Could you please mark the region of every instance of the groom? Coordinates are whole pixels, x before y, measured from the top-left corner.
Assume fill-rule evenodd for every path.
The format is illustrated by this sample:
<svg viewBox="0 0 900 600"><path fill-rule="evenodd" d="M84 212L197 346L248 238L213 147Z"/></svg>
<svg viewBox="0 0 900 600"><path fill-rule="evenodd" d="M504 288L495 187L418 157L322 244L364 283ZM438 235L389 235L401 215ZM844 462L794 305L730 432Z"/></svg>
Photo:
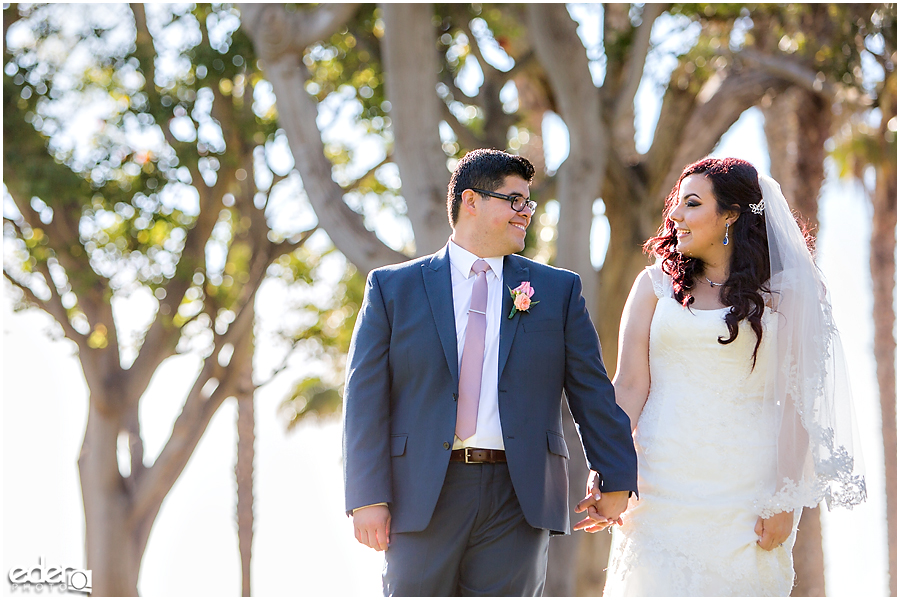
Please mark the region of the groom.
<svg viewBox="0 0 900 600"><path fill-rule="evenodd" d="M569 532L567 465L569 457L561 423L561 394L565 390L592 472L588 484L591 494L578 506L597 522L616 519L625 508L630 492L636 492L636 460L628 417L615 403L614 392L602 362L598 338L585 306L578 275L514 255L525 248L525 233L535 210L528 188L535 171L527 159L494 150L475 150L459 161L448 187L448 211L453 232L448 244L434 255L371 271L350 347L344 403L344 472L347 512L352 515L357 540L377 550L386 550L382 585L385 595L416 596L493 595L541 595L545 582L549 535Z"/></svg>

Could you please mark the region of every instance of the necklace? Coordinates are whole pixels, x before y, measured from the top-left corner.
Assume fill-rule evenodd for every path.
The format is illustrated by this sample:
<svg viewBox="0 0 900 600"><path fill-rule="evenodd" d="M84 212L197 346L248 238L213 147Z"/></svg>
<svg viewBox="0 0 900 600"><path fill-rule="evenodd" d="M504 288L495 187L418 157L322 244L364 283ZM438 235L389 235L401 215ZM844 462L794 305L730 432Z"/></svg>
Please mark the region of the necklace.
<svg viewBox="0 0 900 600"><path fill-rule="evenodd" d="M706 281L710 284L710 287L720 287L724 285L724 283L716 283L712 281L707 277L705 277Z"/></svg>

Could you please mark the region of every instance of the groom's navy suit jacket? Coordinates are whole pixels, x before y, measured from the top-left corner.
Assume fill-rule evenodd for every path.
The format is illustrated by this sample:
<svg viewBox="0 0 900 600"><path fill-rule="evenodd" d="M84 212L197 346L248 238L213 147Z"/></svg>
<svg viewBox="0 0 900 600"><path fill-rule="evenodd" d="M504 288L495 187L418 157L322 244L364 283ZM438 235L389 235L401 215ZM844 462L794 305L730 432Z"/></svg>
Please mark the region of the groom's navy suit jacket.
<svg viewBox="0 0 900 600"><path fill-rule="evenodd" d="M459 369L448 247L435 254L371 272L351 343L344 399L344 477L347 510L382 502L390 505L392 533L422 531L431 519L447 470L455 432ZM499 349L499 413L511 482L529 525L559 533L569 531L568 466L569 453L563 437L561 403L563 389L579 429L589 466L602 475L601 491L637 490L637 465L628 416L615 403L614 391L602 362L598 338L587 311L579 275L510 254L504 258L503 285L511 289L528 280L535 290L530 311L507 318L512 308L511 294L503 293Z"/></svg>

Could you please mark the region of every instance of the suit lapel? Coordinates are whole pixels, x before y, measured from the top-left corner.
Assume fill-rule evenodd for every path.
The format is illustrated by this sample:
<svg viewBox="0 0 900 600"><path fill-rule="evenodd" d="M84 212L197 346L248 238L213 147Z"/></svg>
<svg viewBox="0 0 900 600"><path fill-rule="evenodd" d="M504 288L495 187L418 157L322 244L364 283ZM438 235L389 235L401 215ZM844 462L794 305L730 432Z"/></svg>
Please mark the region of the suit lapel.
<svg viewBox="0 0 900 600"><path fill-rule="evenodd" d="M422 269L426 293L447 363L454 380L458 380L459 375L457 343L453 301L448 247L444 246L442 250L435 253L430 261L424 264Z"/></svg>
<svg viewBox="0 0 900 600"><path fill-rule="evenodd" d="M498 376L502 374L512 346L521 313L517 310L511 319L507 318L512 310L513 302L509 289L514 289L524 281L529 281L529 270L525 263L515 255L509 255L504 258L503 277L502 304L499 347Z"/></svg>

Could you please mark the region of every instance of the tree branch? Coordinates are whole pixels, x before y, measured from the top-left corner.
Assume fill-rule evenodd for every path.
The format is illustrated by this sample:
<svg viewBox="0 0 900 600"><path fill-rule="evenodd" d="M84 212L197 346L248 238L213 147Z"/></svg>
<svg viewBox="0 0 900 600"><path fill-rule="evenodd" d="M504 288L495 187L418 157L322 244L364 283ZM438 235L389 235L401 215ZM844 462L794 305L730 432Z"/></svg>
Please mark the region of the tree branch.
<svg viewBox="0 0 900 600"><path fill-rule="evenodd" d="M249 279L242 289L236 304L238 308L235 320L223 336L217 336L214 347L186 400L181 416L177 419L171 435L157 461L144 475L146 483L142 483L135 495L135 519L146 519L149 511L155 512L185 466L208 423L212 415L224 399L230 396L237 377L238 369L229 369L218 364L218 357L223 347L228 344L238 345L240 339L252 334L255 295L269 265L281 252L255 252L256 259L250 268ZM303 232L299 241L274 246L280 250L291 251L306 242L317 228ZM204 400L201 393L203 388L212 377L223 378L209 399ZM162 484L165 489L157 489Z"/></svg>
<svg viewBox="0 0 900 600"><path fill-rule="evenodd" d="M72 258L70 248L80 245L77 221L73 224L70 219L69 210L71 206L78 203L67 198L42 198L45 202L52 203L53 216L48 224L41 221L40 216L24 198L47 196L48 190L35 190L35 182L30 179L19 169L6 169L3 174L8 193L25 221L32 229L39 228L46 232L47 247L52 250L55 258L67 273L78 273L87 282L79 292L90 290L95 282L99 282L108 288L109 280ZM40 147L40 151L28 152L27 156L18 158L41 166L36 173L30 173L30 176L67 179L67 183L77 185L84 182L65 165L58 163L46 153L42 136L29 127L25 135L31 137L30 143ZM84 311L90 320L95 320L97 315Z"/></svg>
<svg viewBox="0 0 900 600"><path fill-rule="evenodd" d="M463 124L459 122L458 118L453 114L446 102L441 99L441 111L443 116L443 120L448 123L463 148L473 149L478 148L483 146L482 140L477 136Z"/></svg>
<svg viewBox="0 0 900 600"><path fill-rule="evenodd" d="M25 284L18 281L4 268L3 273L4 277L14 286L22 292L27 300L34 305L51 316L62 328L66 337L76 343L80 350L87 350L86 338L76 330L74 328L68 318L67 311L55 295L51 295L50 300L46 301L40 298ZM53 285L52 281L48 283L48 287Z"/></svg>
<svg viewBox="0 0 900 600"><path fill-rule="evenodd" d="M80 349L86 348L86 337L75 330L69 319L68 312L62 303L60 295L46 265L43 261L37 261L41 274L51 294L50 298L46 301L36 296L29 286L16 280L4 267L3 272L8 281L23 292L27 300L54 318L63 329L65 336L76 343ZM24 237L21 227L14 220L4 217L4 222L10 224L16 231L20 240Z"/></svg>
<svg viewBox="0 0 900 600"><path fill-rule="evenodd" d="M735 58L739 59L749 67L766 72L773 76L810 92L821 96L830 101L836 99L855 107L864 109L872 107L865 101L867 97L863 93L856 98L847 93L846 88L839 83L833 83L825 79L820 78L818 72L787 56L766 54L752 48L744 48Z"/></svg>
<svg viewBox="0 0 900 600"><path fill-rule="evenodd" d="M214 187L209 189L201 180L195 186L199 196L200 210L194 225L187 230L181 257L176 267L175 276L165 284L165 297L159 301L159 310L156 318L147 331L137 357L130 368L128 381L132 394L140 395L140 391L146 389L153 375L164 360L173 354L182 330L173 323L173 319L187 290L193 283L193 274L198 271L205 271L205 247L218 220L219 211L215 210L226 188L221 173Z"/></svg>
<svg viewBox="0 0 900 600"><path fill-rule="evenodd" d="M355 3L329 4L322 4L311 10L288 12L279 4L242 4L237 4L242 14L242 26L249 31L260 56L267 61L276 61L282 57L302 54L308 46L331 35L347 22L357 11L360 5Z"/></svg>
<svg viewBox="0 0 900 600"><path fill-rule="evenodd" d="M838 95L839 87L826 80L818 79L817 72L785 56L765 54L752 48L743 48L736 57L750 67L763 71L801 88L829 99L833 99Z"/></svg>
<svg viewBox="0 0 900 600"><path fill-rule="evenodd" d="M467 37L473 54L480 65L485 79L489 77L495 78L504 77L507 75L499 70L488 62L485 58L481 50L476 37L471 30L469 16L466 8L461 5L451 4L450 9L459 22L459 26Z"/></svg>
<svg viewBox="0 0 900 600"><path fill-rule="evenodd" d="M538 61L533 50L529 50L516 60L515 58L515 64L506 74L510 81L520 74L524 70Z"/></svg>
<svg viewBox="0 0 900 600"><path fill-rule="evenodd" d="M137 30L135 55L139 62L140 68L145 77L145 85L144 90L147 95L151 113L157 113L162 114L163 110L160 95L155 83L155 49L152 36L147 25L144 5L137 3L130 4L135 20L135 25ZM158 123L166 141L179 158L181 163L187 167L190 173L193 185L198 188L205 183L195 160L184 160L180 152L189 143L181 142L175 138L167 123ZM209 46L205 23L201 22L200 27L203 44ZM215 92L218 86L211 86Z"/></svg>
<svg viewBox="0 0 900 600"><path fill-rule="evenodd" d="M403 4L387 3L381 5L384 16L385 34L381 40L386 89L392 105L391 114L394 137L393 154L400 173L409 216L415 234L416 252L421 255L435 251L445 244L450 232L446 214L446 187L449 176L439 134L442 101L435 92L439 62L434 48L435 34L431 19L433 8L430 4ZM421 94L411 94L409 90L421 90Z"/></svg>
<svg viewBox="0 0 900 600"><path fill-rule="evenodd" d="M582 44L571 42L577 39L577 27L563 4L529 4L526 9L528 27L535 51L547 75L559 113L568 127L571 149L568 157L561 166L557 175L561 211L558 250L558 265L583 273L593 273L588 247L577 240L590 239L593 201L600 195L608 156L609 130L603 120L600 91L593 85L586 51ZM589 304L593 302L597 292L595 278L586 278L584 294Z"/></svg>
<svg viewBox="0 0 900 600"><path fill-rule="evenodd" d="M627 114L633 114L634 99L642 77L648 52L650 47L651 30L656 20L667 8L666 4L645 3L643 7L641 22L634 40L631 45L624 68L625 78L616 96L615 107L613 111L613 118L617 120L626 118ZM632 132L634 131L632 118Z"/></svg>
<svg viewBox="0 0 900 600"><path fill-rule="evenodd" d="M244 289L248 293L238 301L239 305L235 319L224 335L219 338L201 371L184 404L182 412L176 420L169 438L154 465L146 470L143 480L139 482L134 498L132 518L136 524L155 516L163 500L186 465L215 412L224 400L232 394L239 378L239 370L220 366L218 362L219 353L226 344L237 345L244 336L252 335L255 295L267 266L256 263L251 270L250 278ZM213 376L221 381L209 398L203 398L202 389Z"/></svg>
<svg viewBox="0 0 900 600"><path fill-rule="evenodd" d="M722 77L714 77L704 85L693 104L691 111L683 121L683 130L692 134L674 138L681 139L681 144L672 144L672 137L660 136L653 141L653 163L648 152L648 169L655 167L659 169L649 176L649 181L658 182L655 189L668 190L673 186L684 166L710 153L720 139L747 109L752 108L765 94L783 91L790 83L762 70L735 68ZM646 198L647 202L653 205L658 204L659 198Z"/></svg>
<svg viewBox="0 0 900 600"><path fill-rule="evenodd" d="M343 191L332 177L332 166L324 154L324 147L316 122L318 111L315 101L305 90L304 69L298 57L284 56L275 61L266 61L268 78L272 83L277 97L283 98L278 105L280 123L284 128L307 194L321 225L340 251L363 272L382 266L408 260L406 256L389 248L364 226L362 216L350 209L343 200Z"/></svg>
<svg viewBox="0 0 900 600"><path fill-rule="evenodd" d="M144 90L148 98L148 103L161 111L162 106L160 96L155 83L155 50L152 36L149 31L144 5L139 3L130 3L136 27L136 50L134 54L139 62L140 70L144 73L145 81ZM167 143L178 155L178 148L183 144L176 139L167 125L160 122L159 126ZM201 22L201 29L205 28Z"/></svg>
<svg viewBox="0 0 900 600"><path fill-rule="evenodd" d="M319 229L319 225L314 227L301 233L300 238L295 241L290 241L282 242L276 245L271 257L270 263L272 262L281 256L292 253L304 245L308 239Z"/></svg>
<svg viewBox="0 0 900 600"><path fill-rule="evenodd" d="M256 390L264 387L273 381L281 373L289 367L288 361L298 347L300 340L292 340L290 347L284 356L280 364L274 369L269 377L255 385Z"/></svg>
<svg viewBox="0 0 900 600"><path fill-rule="evenodd" d="M364 174L355 180L347 184L342 186L343 189L348 191L354 189L360 185L360 183L371 176L374 176L375 171L381 167L392 162L392 156L388 154L381 161L370 169Z"/></svg>

